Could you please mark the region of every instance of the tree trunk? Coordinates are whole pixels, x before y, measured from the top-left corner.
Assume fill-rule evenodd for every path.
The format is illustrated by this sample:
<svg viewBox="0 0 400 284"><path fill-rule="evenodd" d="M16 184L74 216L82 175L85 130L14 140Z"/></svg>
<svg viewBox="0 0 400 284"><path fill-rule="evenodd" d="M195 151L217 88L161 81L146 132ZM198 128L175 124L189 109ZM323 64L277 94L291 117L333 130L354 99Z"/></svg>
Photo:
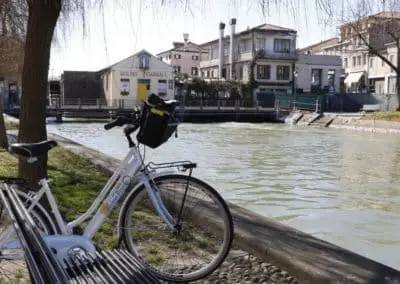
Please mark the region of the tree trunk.
<svg viewBox="0 0 400 284"><path fill-rule="evenodd" d="M0 147L1 147L7 150L9 145L8 144L8 138L7 136L5 124L3 114L3 105L1 101L0 102Z"/></svg>
<svg viewBox="0 0 400 284"><path fill-rule="evenodd" d="M54 31L60 12L61 4L61 0L44 1L42 0L28 0L29 14L26 39L22 80L22 89L23 91L21 103L19 134L19 142L31 143L38 142L47 139L46 126L45 122L46 116L46 105L48 74L51 44ZM24 157L19 159L19 175L27 180L29 186L35 190L38 186L39 179L47 176L47 154L40 157L38 162L29 165Z"/></svg>
<svg viewBox="0 0 400 284"><path fill-rule="evenodd" d="M396 70L396 91L398 102L397 111L400 111L400 41L398 38L397 43L397 63L396 67L398 67L394 70Z"/></svg>

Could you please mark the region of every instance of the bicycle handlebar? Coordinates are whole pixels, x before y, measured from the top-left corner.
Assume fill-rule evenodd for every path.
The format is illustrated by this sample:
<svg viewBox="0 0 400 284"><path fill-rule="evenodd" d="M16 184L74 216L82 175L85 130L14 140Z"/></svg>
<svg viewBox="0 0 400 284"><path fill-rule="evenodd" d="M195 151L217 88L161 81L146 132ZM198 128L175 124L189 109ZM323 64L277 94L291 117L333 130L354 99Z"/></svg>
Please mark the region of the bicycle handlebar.
<svg viewBox="0 0 400 284"><path fill-rule="evenodd" d="M111 129L117 126L123 126L123 125L132 123L132 120L134 119L130 118L121 116L119 116L111 122L104 125L104 129L107 130Z"/></svg>

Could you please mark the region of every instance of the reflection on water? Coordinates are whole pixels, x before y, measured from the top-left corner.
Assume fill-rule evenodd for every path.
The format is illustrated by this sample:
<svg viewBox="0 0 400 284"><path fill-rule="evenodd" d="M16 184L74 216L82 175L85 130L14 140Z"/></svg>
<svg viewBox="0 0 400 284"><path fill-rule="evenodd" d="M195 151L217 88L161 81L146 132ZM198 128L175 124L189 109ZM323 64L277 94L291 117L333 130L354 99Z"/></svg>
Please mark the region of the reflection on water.
<svg viewBox="0 0 400 284"><path fill-rule="evenodd" d="M274 218L284 223L394 267L400 270L400 257L398 253L400 246L400 136L352 132L329 129L304 128L274 124L255 124L224 123L220 124L184 124L179 127L179 139L173 138L159 149L146 149L146 159L161 162L177 160L192 160L198 163L197 176L205 180L218 189L226 199L266 216ZM48 131L60 134L120 159L126 154L127 144L119 128L105 132L102 124L87 124L68 123L48 125Z"/></svg>

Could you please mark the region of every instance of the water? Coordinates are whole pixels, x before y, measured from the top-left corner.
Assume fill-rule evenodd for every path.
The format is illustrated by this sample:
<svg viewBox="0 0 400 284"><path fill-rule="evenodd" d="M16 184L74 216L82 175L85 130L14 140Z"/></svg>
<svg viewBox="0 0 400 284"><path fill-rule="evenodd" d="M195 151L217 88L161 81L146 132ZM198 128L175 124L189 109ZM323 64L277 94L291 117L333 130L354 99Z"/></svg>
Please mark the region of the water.
<svg viewBox="0 0 400 284"><path fill-rule="evenodd" d="M158 150L146 149L146 159L161 162L179 160L192 160L199 164L195 174L217 188L226 199L265 216L271 217L286 224L400 270L400 136L353 132L330 129L318 129L272 124L222 123L220 124L184 124L179 127L179 139L172 138ZM118 158L123 158L127 150L127 144L120 128L104 131L102 124L65 123L48 125L48 131L64 136Z"/></svg>

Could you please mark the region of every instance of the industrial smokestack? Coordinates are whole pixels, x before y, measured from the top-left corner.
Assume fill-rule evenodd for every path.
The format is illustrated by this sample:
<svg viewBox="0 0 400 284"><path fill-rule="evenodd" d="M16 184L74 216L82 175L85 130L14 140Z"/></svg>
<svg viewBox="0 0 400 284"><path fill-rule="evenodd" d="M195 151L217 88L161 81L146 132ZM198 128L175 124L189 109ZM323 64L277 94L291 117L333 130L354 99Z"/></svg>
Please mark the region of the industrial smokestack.
<svg viewBox="0 0 400 284"><path fill-rule="evenodd" d="M222 73L223 67L224 61L223 63L224 55L224 50L223 41L224 35L225 23L221 22L219 25L220 34L219 41L219 78L222 78Z"/></svg>
<svg viewBox="0 0 400 284"><path fill-rule="evenodd" d="M232 18L230 21L231 28L230 41L230 46L229 61L230 67L229 78L232 79L233 79L234 71L234 51L235 41L234 43L235 38L235 34L236 18Z"/></svg>

